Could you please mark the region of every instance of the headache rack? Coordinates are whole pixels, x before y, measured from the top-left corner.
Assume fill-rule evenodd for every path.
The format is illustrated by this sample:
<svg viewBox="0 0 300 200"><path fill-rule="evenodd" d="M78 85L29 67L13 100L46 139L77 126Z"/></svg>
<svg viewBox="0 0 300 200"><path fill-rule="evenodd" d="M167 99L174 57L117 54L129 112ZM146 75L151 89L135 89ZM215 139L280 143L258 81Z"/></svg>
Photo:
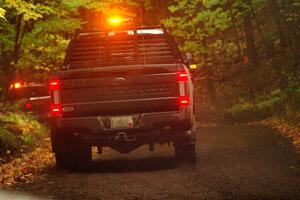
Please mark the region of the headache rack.
<svg viewBox="0 0 300 200"><path fill-rule="evenodd" d="M67 50L67 55L64 62L63 69L76 69L118 65L143 64L158 64L173 63L182 60L182 58L173 38L167 31L164 26L157 26L159 27L154 27L132 28L124 30L94 30L90 31L86 30L81 30L77 31L75 36L70 43Z"/></svg>

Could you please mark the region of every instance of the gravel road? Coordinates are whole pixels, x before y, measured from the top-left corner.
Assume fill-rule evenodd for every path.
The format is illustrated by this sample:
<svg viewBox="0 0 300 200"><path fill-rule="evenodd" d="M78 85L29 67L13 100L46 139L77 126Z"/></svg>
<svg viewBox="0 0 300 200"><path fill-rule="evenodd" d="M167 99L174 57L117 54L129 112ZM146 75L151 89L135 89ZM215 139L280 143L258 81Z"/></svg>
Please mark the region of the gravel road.
<svg viewBox="0 0 300 200"><path fill-rule="evenodd" d="M54 167L49 169L43 177L32 183L17 186L14 190L31 196L43 199L121 199L127 200L154 199L241 199L300 199L300 161L293 146L289 140L273 130L265 127L246 125L229 126L222 126L199 128L197 137L197 161L196 165L175 161L172 147L157 145L154 152L149 152L147 145L138 149L130 154L121 155L108 149L104 150L104 155L95 155L91 170L87 172L56 171Z"/></svg>

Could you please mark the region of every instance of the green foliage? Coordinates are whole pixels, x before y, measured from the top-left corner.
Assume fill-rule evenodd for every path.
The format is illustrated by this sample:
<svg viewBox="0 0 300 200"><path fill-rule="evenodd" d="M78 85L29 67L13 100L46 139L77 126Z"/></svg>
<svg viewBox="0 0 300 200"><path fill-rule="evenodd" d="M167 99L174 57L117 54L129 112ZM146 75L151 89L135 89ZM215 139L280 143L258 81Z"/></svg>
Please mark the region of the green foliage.
<svg viewBox="0 0 300 200"><path fill-rule="evenodd" d="M56 0L52 1L48 0L44 1L22 0L0 0L1 7L0 12L0 18L4 17L5 11L7 21L1 19L0 28L0 73L6 75L0 77L0 85L9 85L8 81L14 76L26 77L31 81L40 77L45 76L51 72L59 69L63 62L65 51L70 38L72 38L74 30L79 29L82 23L79 11L82 8L96 10L105 12L110 9L115 5L123 5L136 6L140 5L140 1L136 0L107 0L103 1L89 0L66 0L60 1Z"/></svg>
<svg viewBox="0 0 300 200"><path fill-rule="evenodd" d="M80 7L84 7L85 8L98 10L102 11L108 8L113 5L117 5L136 6L140 5L140 2L142 1L136 0L104 0L100 1L96 0L63 0L62 3L64 5L69 9L73 9L74 10Z"/></svg>
<svg viewBox="0 0 300 200"><path fill-rule="evenodd" d="M0 112L0 155L9 152L16 152L33 147L39 146L44 138L48 136L48 129L44 125L39 122L31 115L20 112L16 112L15 107L10 107L10 109L5 109Z"/></svg>
<svg viewBox="0 0 300 200"><path fill-rule="evenodd" d="M16 13L18 15L22 15L24 21L35 20L39 20L37 19L43 18L43 15L52 13L54 11L49 7L39 3L34 4L32 1L29 2L21 0L5 0L5 7L9 9L13 9Z"/></svg>
<svg viewBox="0 0 300 200"><path fill-rule="evenodd" d="M260 110L260 107L270 107L258 105L263 101L259 97L269 96L271 91L278 90L286 91L290 88L296 88L300 86L300 59L300 0L192 0L103 0L44 0L0 0L0 84L2 88L14 76L25 77L31 80L37 77L44 77L51 72L57 70L62 64L65 50L74 30L86 23L82 13L87 10L101 12L105 14L116 12L127 13L127 6L140 11L145 11L143 23L149 25L158 24L161 20L172 33L183 51L193 53L196 61L200 67L198 71L194 76L202 80L201 84L195 84L200 97L204 96L201 102L206 101L207 110L217 111L220 107L225 110L236 104L240 104L239 99L243 99L247 103L237 110L248 110L254 108Z"/></svg>
<svg viewBox="0 0 300 200"><path fill-rule="evenodd" d="M16 149L20 146L19 142L16 135L6 129L2 127L0 127L0 148L0 154L6 153L7 150Z"/></svg>
<svg viewBox="0 0 300 200"><path fill-rule="evenodd" d="M21 57L19 62L23 64L18 68L23 71L28 70L44 71L49 72L57 70L61 65L64 58L66 48L70 40L64 36L64 33L72 33L76 28L80 27L79 21L75 19L62 19L54 17L46 21L37 22L34 29L24 37L23 41L23 45L24 49L23 52L25 56Z"/></svg>
<svg viewBox="0 0 300 200"><path fill-rule="evenodd" d="M294 89L290 89L281 91L276 91L269 96L264 96L258 97L259 101L254 105L250 102L246 102L244 101L238 104L236 104L226 110L219 119L220 120L228 121L233 122L248 122L252 121L259 120L270 117L275 116L289 120L299 119L298 112L299 114L300 108L299 102L300 96L300 92L298 87Z"/></svg>
<svg viewBox="0 0 300 200"><path fill-rule="evenodd" d="M6 11L2 8L0 6L0 18L5 19L5 13Z"/></svg>
<svg viewBox="0 0 300 200"><path fill-rule="evenodd" d="M8 0L0 0L0 4L6 11L6 21L2 20L0 24L0 73L3 74L0 78L0 85L9 85L9 81L14 76L22 76L24 81L39 79L41 75L45 76L50 72L58 69L62 65L65 50L74 30L80 27L79 11L72 11L59 1L40 1ZM47 79L46 77L41 79Z"/></svg>
<svg viewBox="0 0 300 200"><path fill-rule="evenodd" d="M269 113L275 113L275 109L271 109L269 104L276 105L269 102L262 105L258 97L263 96L268 96L271 91L282 89L285 91L289 88L299 87L300 83L299 75L300 41L300 0L289 0L285 1L271 0L254 0L250 1L238 0L229 1L227 0L197 0L193 1L183 0L174 0L172 5L169 8L171 15L168 19L164 20L165 25L169 28L184 51L193 53L196 61L200 67L198 71L194 76L198 77L202 80L201 84L195 84L201 92L200 96L207 96L200 102L211 108L205 109L213 112L224 109L226 110L230 106L238 104L237 110L245 110L245 112L252 110L268 110ZM247 104L239 105L238 99L244 99ZM216 115L223 115L217 112ZM209 103L202 103L206 101Z"/></svg>

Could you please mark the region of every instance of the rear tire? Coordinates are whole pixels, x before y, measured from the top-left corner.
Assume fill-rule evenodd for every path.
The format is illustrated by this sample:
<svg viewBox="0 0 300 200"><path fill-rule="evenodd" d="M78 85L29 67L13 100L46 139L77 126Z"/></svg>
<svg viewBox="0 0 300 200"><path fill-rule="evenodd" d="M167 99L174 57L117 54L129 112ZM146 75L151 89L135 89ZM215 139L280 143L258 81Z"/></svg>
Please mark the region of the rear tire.
<svg viewBox="0 0 300 200"><path fill-rule="evenodd" d="M90 163L92 158L91 151L91 146L87 144L82 143L77 145L76 145L70 150L73 151L69 153L69 158L68 156L69 164L69 169L74 170L82 170L86 168Z"/></svg>
<svg viewBox="0 0 300 200"><path fill-rule="evenodd" d="M195 144L187 144L183 145L176 145L174 146L175 150L175 155L176 159L180 160L181 161L187 161L191 163L195 163L196 161L196 153Z"/></svg>
<svg viewBox="0 0 300 200"><path fill-rule="evenodd" d="M68 160L68 154L63 152L55 152L56 168L59 169L68 169L69 165Z"/></svg>
<svg viewBox="0 0 300 200"><path fill-rule="evenodd" d="M82 170L86 168L90 163L92 158L91 151L91 146L82 142L75 142L77 143L71 145L64 151L57 151L55 152L56 166L57 169L65 169L78 170Z"/></svg>

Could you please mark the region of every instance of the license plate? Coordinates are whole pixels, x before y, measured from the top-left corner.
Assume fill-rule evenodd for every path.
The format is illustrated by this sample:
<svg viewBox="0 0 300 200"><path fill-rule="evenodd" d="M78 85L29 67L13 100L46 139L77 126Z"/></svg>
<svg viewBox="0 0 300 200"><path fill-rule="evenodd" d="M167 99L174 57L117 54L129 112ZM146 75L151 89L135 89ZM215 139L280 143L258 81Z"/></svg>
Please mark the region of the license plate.
<svg viewBox="0 0 300 200"><path fill-rule="evenodd" d="M132 116L123 116L121 117L111 117L110 120L110 125L112 126L109 126L113 129L129 128L133 128L133 121Z"/></svg>

